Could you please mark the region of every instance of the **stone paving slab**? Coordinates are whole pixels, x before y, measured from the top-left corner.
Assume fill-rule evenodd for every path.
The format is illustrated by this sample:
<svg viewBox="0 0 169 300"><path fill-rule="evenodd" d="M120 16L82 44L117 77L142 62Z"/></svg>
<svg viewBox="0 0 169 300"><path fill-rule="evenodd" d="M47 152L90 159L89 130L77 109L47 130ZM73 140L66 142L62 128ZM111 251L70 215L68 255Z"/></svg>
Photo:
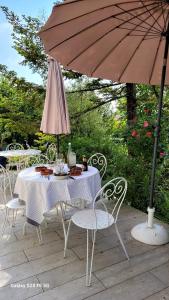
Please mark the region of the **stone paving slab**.
<svg viewBox="0 0 169 300"><path fill-rule="evenodd" d="M26 249L35 247L40 245L39 244L38 237L36 236L24 236L23 239L19 240L16 239L13 243L13 241L10 241L6 243L5 241L3 242L0 241L0 256L5 255L12 252L17 252ZM59 239L58 234L55 232L50 232L43 235L43 240L44 244L48 244L50 241L54 241Z"/></svg>
<svg viewBox="0 0 169 300"><path fill-rule="evenodd" d="M151 270L151 273L158 278L164 283L168 286L169 286L169 262L167 262L167 263L160 266Z"/></svg>
<svg viewBox="0 0 169 300"><path fill-rule="evenodd" d="M147 300L169 300L169 288L165 288L167 289L164 289L160 292L156 293L151 296L147 298L144 299Z"/></svg>
<svg viewBox="0 0 169 300"><path fill-rule="evenodd" d="M43 292L43 291L38 281L35 277L31 277L27 279L20 281L15 284L12 284L0 289L0 300L23 300L31 297L35 295Z"/></svg>
<svg viewBox="0 0 169 300"><path fill-rule="evenodd" d="M27 248L29 249L24 249L24 251L29 261L41 258L58 252L63 251L64 245L64 241L59 239L60 240L53 241L46 244L38 245L37 247Z"/></svg>
<svg viewBox="0 0 169 300"><path fill-rule="evenodd" d="M6 271L0 271L0 275L1 281L5 283L2 285L5 285L16 282L18 281L38 274L60 266L76 260L76 256L74 254L70 249L69 251L66 259L63 258L63 252L56 253L37 260L21 264L15 267L10 268L5 270Z"/></svg>
<svg viewBox="0 0 169 300"><path fill-rule="evenodd" d="M126 246L126 248L130 257L140 254L141 254L147 251L155 249L155 246L152 246L144 244L140 247L140 243L133 239L132 238L129 231L128 231L123 239L124 242ZM95 254L100 252L101 253L107 250L114 248L118 246L121 246L118 238L115 232L113 235L107 236L96 241L95 248ZM86 248L83 246L85 245L78 245L80 246L72 247L73 251L77 254L80 259L84 259L86 256Z"/></svg>
<svg viewBox="0 0 169 300"><path fill-rule="evenodd" d="M169 244L166 245L162 247L160 247L139 255L137 255L129 260L129 261L126 260L117 264L111 266L97 272L95 272L97 278L102 281L105 286L108 287L115 285L132 277L137 276L137 275L153 269L154 268L163 264L169 260Z"/></svg>
<svg viewBox="0 0 169 300"><path fill-rule="evenodd" d="M86 300L132 300L130 299L137 300L142 300L146 297L161 290L165 287L162 282L149 273L145 273L130 279L126 281L111 288L107 289L102 292L93 296L86 298Z"/></svg>
<svg viewBox="0 0 169 300"><path fill-rule="evenodd" d="M87 297L94 294L101 292L104 288L102 284L95 278L93 276L93 285L90 287L86 287L85 284L85 277L83 277L69 282L61 286L59 286L53 289L38 295L29 299L34 300L82 300Z"/></svg>
<svg viewBox="0 0 169 300"><path fill-rule="evenodd" d="M23 251L18 251L20 252L15 253L17 252L12 253L2 256L0 256L0 270L6 269L23 263L27 262L28 260Z"/></svg>

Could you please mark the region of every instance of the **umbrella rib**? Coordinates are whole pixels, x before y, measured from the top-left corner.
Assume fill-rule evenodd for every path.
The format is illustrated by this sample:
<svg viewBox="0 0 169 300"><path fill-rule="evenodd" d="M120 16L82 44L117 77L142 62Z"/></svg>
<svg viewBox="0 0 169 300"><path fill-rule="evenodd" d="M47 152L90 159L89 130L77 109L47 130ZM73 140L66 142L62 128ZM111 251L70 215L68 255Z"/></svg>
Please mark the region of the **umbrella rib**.
<svg viewBox="0 0 169 300"><path fill-rule="evenodd" d="M116 27L112 29L107 32L103 36L99 38L87 47L84 49L70 61L67 63L67 67L68 66L76 59L81 55L92 46L96 43L98 42L104 37L116 29ZM128 32L123 38L123 39L130 34ZM98 67L99 66L97 66L92 73L93 74ZM135 29L138 25L138 24L136 25L135 23ZM122 40L122 39L118 42L120 43ZM144 21L144 20L141 20L141 22ZM148 18L147 16L145 19L146 21L146 18ZM132 28L130 31L133 30ZM155 7L158 8L158 7L159 6ZM112 49L111 50L112 52Z"/></svg>
<svg viewBox="0 0 169 300"><path fill-rule="evenodd" d="M130 63L136 53L140 46L142 42L145 38L147 34L147 32L140 42L132 54L129 60L128 61L128 62L125 66L119 78L119 82L124 73L126 69ZM159 19L161 17L162 13L161 13L158 18ZM156 22L154 19L154 24ZM153 23L152 26L154 25Z"/></svg>
<svg viewBox="0 0 169 300"><path fill-rule="evenodd" d="M166 20L165 17L164 20L165 32L167 31L167 28L169 16L169 10L166 16ZM162 15L164 16L164 14Z"/></svg>
<svg viewBox="0 0 169 300"><path fill-rule="evenodd" d="M91 28L99 24L104 21L112 18L117 18L113 16L110 17L106 18L103 19L103 20L96 22L96 23L89 26L84 29L83 29L77 33L74 34L70 37L69 37L63 41L57 44L56 44L48 50L49 52L53 50L55 48L61 45L74 37ZM128 20L123 20L123 19L119 21L123 21L123 23L119 25L121 26L122 25L129 22ZM112 31L118 28L119 26L116 26L116 27L112 29L103 36L105 36ZM152 8L153 9L155 9L159 7L158 4L157 6ZM142 12L141 14L140 12L140 16L144 14L144 12ZM145 20L141 20L142 23ZM133 20L135 17L136 16L133 16ZM136 26L139 26L135 24L133 24ZM102 38L102 37L97 40L97 41ZM71 63L69 62L67 65L68 65ZM124 12L123 13L124 15Z"/></svg>
<svg viewBox="0 0 169 300"><path fill-rule="evenodd" d="M160 29L158 30L162 31L163 30L159 23L158 23L156 18L155 20L155 17L151 14L150 10L148 10L147 6L145 6L144 2L141 0L139 1L141 2L143 6L150 15L154 20L156 22Z"/></svg>
<svg viewBox="0 0 169 300"><path fill-rule="evenodd" d="M123 10L124 13L128 12L126 13L137 19L142 21L143 23L143 20L139 18L139 14L138 16L133 15L130 11L126 11L120 7L119 6L118 4L117 6L118 8L122 10ZM159 33L159 29L157 28L153 28L153 31L155 31ZM140 26L146 29L147 31L148 28L144 26ZM147 24L149 26L150 26L152 25L146 22L144 23ZM154 7L150 9L150 10L154 10ZM132 24L129 20L128 23L131 23ZM158 7L157 5L155 8ZM143 5L142 9L144 7ZM145 13L144 11L143 14ZM161 33L161 30L160 31Z"/></svg>
<svg viewBox="0 0 169 300"><path fill-rule="evenodd" d="M163 17L165 30L166 32L166 21L164 15L164 11L163 7L167 6L162 4L164 3L159 3L161 4L161 8L163 13Z"/></svg>
<svg viewBox="0 0 169 300"><path fill-rule="evenodd" d="M97 65L94 69L91 74L93 75L100 66L105 60L112 52L113 51L114 51L117 46L131 33L127 33L114 47L110 50L107 54L99 63L98 65L97 63ZM135 27L136 28L138 25L135 26ZM129 31L131 32L133 30Z"/></svg>
<svg viewBox="0 0 169 300"><path fill-rule="evenodd" d="M51 29L56 26L65 24L66 23L71 21L82 17L93 13L94 12L96 12L116 5L117 4L110 4L93 10L91 10L88 12L76 17L74 17L71 19L61 22L56 25L51 26L46 29L41 29L40 32L44 32L50 29ZM140 2L140 0L136 0L134 1L129 1L125 2L126 3L125 4L129 4L138 3ZM60 3L62 4L58 4L53 7L55 8L59 7L63 5L67 5L71 3ZM146 6L149 6L153 4L158 4L155 2L156 3L152 3L152 0L150 0L146 1L151 3ZM84 1L85 0L78 0L74 2ZM124 4L124 2L122 2L117 5L120 5ZM138 9L137 7L136 9Z"/></svg>
<svg viewBox="0 0 169 300"><path fill-rule="evenodd" d="M98 11L103 10L103 9L115 6L118 7L114 4L110 4L112 5L108 5L102 8L96 9L87 13L81 15L68 20L55 25L51 26L46 29L41 29L40 32L41 33L45 32L59 26L70 22L80 18L84 16L86 16ZM109 19L110 18L114 17L116 18L119 14L119 16L125 13L123 12L122 14L122 12L117 14L116 15L104 18L102 21L99 21L96 23L95 24L102 22L105 20ZM140 1L140 0L138 1L130 1L125 3L131 3L133 4L134 3L139 3ZM147 5L148 7L153 5L157 5L157 3L151 3ZM138 10L138 7L135 8L129 10L131 11L135 11ZM117 5L123 4L124 4L124 3L120 3ZM156 6L154 7L160 7L158 6L160 5ZM153 6L152 10L154 8ZM127 11L124 12L127 13ZM90 26L88 27L89 29L90 27ZM90 25L92 26L94 25Z"/></svg>

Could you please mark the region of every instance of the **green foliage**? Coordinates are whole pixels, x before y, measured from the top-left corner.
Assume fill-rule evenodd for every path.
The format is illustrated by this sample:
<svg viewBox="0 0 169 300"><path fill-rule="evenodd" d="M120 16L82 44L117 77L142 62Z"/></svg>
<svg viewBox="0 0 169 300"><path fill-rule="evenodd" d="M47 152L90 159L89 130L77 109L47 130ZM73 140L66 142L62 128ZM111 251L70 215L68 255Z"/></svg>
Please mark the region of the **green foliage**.
<svg viewBox="0 0 169 300"><path fill-rule="evenodd" d="M0 65L0 132L1 144L5 141L11 141L14 139L18 141L24 141L22 140L29 137L32 138L37 131L40 125L40 123L44 98L44 91L43 87L33 85L27 82L23 79L18 79L14 72L8 72L4 66Z"/></svg>

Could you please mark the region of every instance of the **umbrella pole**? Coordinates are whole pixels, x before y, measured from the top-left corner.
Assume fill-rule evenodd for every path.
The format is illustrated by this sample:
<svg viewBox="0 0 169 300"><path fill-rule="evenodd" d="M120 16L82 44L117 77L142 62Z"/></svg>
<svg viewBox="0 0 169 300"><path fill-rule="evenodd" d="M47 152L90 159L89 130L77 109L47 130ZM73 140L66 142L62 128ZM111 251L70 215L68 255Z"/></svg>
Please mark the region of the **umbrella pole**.
<svg viewBox="0 0 169 300"><path fill-rule="evenodd" d="M169 22L167 28L166 32L162 33L163 36L165 36L165 45L163 61L161 81L159 98L158 107L158 111L157 122L155 132L155 136L153 154L152 169L151 174L150 195L148 211L148 220L146 223L142 223L135 226L131 231L131 235L137 240L144 243L152 245L160 245L165 244L169 242L169 235L166 229L162 226L158 224L154 224L153 221L155 209L154 206L154 199L155 177L156 169L157 155L157 151L159 139L160 129L161 118L163 102L163 97L165 81L166 73L166 68L168 55L169 39Z"/></svg>
<svg viewBox="0 0 169 300"><path fill-rule="evenodd" d="M168 27L166 34L165 32L166 40L164 54L162 72L161 81L159 98L158 107L158 111L157 122L155 132L154 148L153 153L153 159L151 177L150 193L149 208L153 208L154 204L154 194L155 178L156 166L157 154L157 150L159 139L160 127L162 110L163 102L163 98L164 88L166 73L166 67L168 55L169 37L169 24Z"/></svg>

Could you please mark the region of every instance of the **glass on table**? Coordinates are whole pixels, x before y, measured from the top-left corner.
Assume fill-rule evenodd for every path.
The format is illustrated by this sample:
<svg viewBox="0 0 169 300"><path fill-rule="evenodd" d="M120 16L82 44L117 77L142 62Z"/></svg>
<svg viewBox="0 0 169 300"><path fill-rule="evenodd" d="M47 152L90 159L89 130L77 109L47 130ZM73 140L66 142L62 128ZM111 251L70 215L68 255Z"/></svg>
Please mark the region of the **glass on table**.
<svg viewBox="0 0 169 300"><path fill-rule="evenodd" d="M58 174L62 173L61 174L65 173L64 169L65 163L63 154L59 154L56 160L56 164L54 168L54 172L57 174Z"/></svg>

